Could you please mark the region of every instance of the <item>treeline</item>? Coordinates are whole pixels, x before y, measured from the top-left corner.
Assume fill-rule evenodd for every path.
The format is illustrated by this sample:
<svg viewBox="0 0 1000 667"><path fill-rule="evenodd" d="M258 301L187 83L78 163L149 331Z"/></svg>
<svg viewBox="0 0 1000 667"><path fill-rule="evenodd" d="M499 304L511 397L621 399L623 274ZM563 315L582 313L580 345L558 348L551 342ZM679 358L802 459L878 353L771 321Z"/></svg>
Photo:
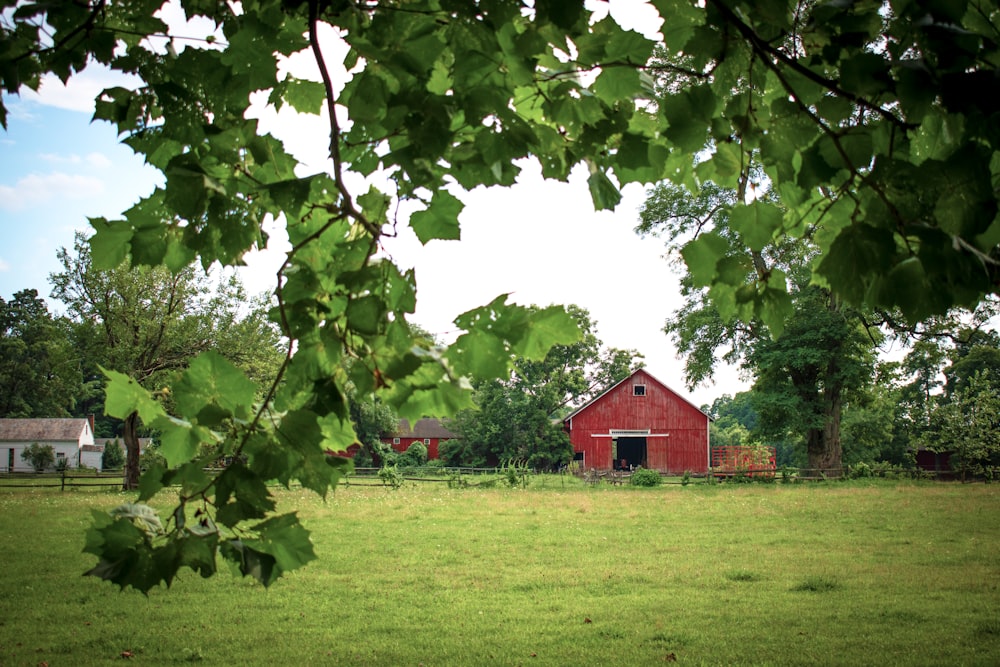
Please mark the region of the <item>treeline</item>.
<svg viewBox="0 0 1000 667"><path fill-rule="evenodd" d="M157 396L169 409L173 402L168 387L198 353L213 349L262 385L275 376L285 353L278 329L268 318L269 297L249 295L233 271L210 273L190 265L175 273L165 267L130 266L127 262L108 269L94 265L87 239L77 234L73 248L59 250L60 271L50 275L51 297L63 306L63 312L54 312L35 289L20 290L8 301L0 298L0 416L9 418L95 416L95 438L121 438L128 452L125 464L137 482L139 466L139 435L146 435L138 418L121 420L105 416L105 369L124 373Z"/></svg>

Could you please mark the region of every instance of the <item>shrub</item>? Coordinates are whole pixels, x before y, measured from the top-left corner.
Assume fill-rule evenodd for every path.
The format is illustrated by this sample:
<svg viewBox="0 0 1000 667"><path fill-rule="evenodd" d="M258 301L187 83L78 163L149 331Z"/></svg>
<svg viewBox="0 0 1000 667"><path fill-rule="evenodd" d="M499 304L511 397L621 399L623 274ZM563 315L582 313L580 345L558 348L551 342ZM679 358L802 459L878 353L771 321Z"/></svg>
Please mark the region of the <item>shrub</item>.
<svg viewBox="0 0 1000 667"><path fill-rule="evenodd" d="M631 480L631 484L635 486L646 487L651 487L656 486L662 483L662 478L659 472L655 470L641 468L632 473Z"/></svg>
<svg viewBox="0 0 1000 667"><path fill-rule="evenodd" d="M55 453L54 448L50 445L41 445L35 441L21 452L21 459L31 465L35 472L42 472L47 468L53 466L55 462Z"/></svg>
<svg viewBox="0 0 1000 667"><path fill-rule="evenodd" d="M390 486L394 489L400 488L404 483L403 475L395 465L388 465L382 467L377 474L385 486Z"/></svg>
<svg viewBox="0 0 1000 667"><path fill-rule="evenodd" d="M112 441L105 444L101 464L103 470L117 470L122 468L125 463L125 456L124 451L118 439L117 438Z"/></svg>
<svg viewBox="0 0 1000 667"><path fill-rule="evenodd" d="M503 477L508 486L512 488L522 487L527 488L529 481L527 464L521 461L511 460L500 468Z"/></svg>
<svg viewBox="0 0 1000 667"><path fill-rule="evenodd" d="M427 447L421 442L413 442L404 453L400 454L396 457L395 464L400 467L416 467L423 466L428 461L428 454Z"/></svg>

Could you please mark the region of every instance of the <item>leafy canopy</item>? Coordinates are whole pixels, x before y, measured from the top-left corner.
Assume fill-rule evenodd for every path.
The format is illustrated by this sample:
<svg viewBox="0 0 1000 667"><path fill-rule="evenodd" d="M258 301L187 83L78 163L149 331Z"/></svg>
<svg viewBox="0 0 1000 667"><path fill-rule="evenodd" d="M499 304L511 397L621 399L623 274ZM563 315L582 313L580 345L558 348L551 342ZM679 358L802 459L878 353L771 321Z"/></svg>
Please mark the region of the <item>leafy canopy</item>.
<svg viewBox="0 0 1000 667"><path fill-rule="evenodd" d="M1 0L0 85L9 94L38 86L47 73L65 80L96 64L138 77L136 88L110 87L97 98L95 118L114 123L126 143L164 174L164 183L117 219L94 218L93 255L97 266L161 264L178 273L192 262L236 264L247 250L265 243L264 221L282 221L293 244L277 280L275 318L290 343L284 367L253 401L238 372L209 356L191 367L190 386L218 372L212 391L175 399L181 414L170 415L127 377L111 376L117 404L159 424L174 469L148 472L144 488L181 484L180 507L161 535L138 529L126 516L95 520L87 546L102 562L92 573L143 590L171 580L180 566L211 575L217 553L266 585L312 556L303 530L293 515L274 516L264 481L299 482L324 494L337 477L321 451L353 442L345 389L349 382L364 397L375 391L405 418L445 414L470 405L465 376L503 377L514 354L540 359L551 345L574 341L573 322L561 308L532 312L499 299L456 320L465 332L447 349L416 345L406 319L416 305L416 279L378 251L399 210L423 242L460 237L461 190L514 183L520 158L534 157L546 178L565 179L576 164L589 167L589 189L597 209L614 208L622 183L668 180L691 187L709 179L733 189L753 152L787 208L741 202L732 223L751 248L774 236L810 234L818 246L813 276L849 301L899 307L912 321L996 291L998 134L992 90L998 55L996 3L911 0L819 3L653 0L664 22L659 44L574 1L522 3L516 0L416 0L412 2L332 0L178 0L186 17L207 19L210 34L183 35L165 21L160 0L87 0L72 3ZM252 98L325 118L330 161L324 169L302 165L247 112ZM690 254L705 280L730 297L733 314L751 312L774 324L788 311L781 276L762 273L754 290L732 284L723 247L709 244ZM215 480L203 480L191 453L217 438L243 459ZM348 81L333 81L329 58L335 38L347 44ZM284 63L296 53L315 61L317 74L291 74ZM257 538L222 534L242 521L256 521ZM205 499L196 523L188 520L185 507ZM387 185L349 188L360 177ZM7 124L7 106L0 101L0 124Z"/></svg>

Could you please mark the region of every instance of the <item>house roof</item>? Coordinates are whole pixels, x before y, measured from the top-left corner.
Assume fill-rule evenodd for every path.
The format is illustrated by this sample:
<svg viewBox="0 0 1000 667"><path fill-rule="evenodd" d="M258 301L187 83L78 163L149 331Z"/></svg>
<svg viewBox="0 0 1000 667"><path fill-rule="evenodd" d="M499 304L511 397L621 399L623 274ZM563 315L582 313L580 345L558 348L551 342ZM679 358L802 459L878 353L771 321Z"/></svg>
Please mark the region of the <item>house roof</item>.
<svg viewBox="0 0 1000 667"><path fill-rule="evenodd" d="M439 419L424 418L418 420L411 426L409 420L400 418L397 430L391 437L412 438L428 438L445 439L458 438L457 434L447 429Z"/></svg>
<svg viewBox="0 0 1000 667"><path fill-rule="evenodd" d="M89 426L88 420L84 418L7 418L0 420L0 441L30 442L35 441L79 441L81 436Z"/></svg>
<svg viewBox="0 0 1000 667"><path fill-rule="evenodd" d="M710 421L714 421L711 416L706 413L699 407L679 393L655 377L643 368L638 368L629 375L610 387L600 394L575 410L561 420L564 423L569 422L577 415L592 405L596 403L619 386L639 374L643 375L683 401L706 416Z"/></svg>

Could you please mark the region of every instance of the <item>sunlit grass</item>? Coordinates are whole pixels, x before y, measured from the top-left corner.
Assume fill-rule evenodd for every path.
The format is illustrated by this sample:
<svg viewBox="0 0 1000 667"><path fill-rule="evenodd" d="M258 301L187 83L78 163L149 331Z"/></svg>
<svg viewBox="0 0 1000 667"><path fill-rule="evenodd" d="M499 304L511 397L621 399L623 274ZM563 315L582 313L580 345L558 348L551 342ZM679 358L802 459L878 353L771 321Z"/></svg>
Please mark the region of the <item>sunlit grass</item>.
<svg viewBox="0 0 1000 667"><path fill-rule="evenodd" d="M306 491L280 491L280 508L297 510L311 531L320 560L266 589L226 574L207 581L187 572L170 590L154 589L147 598L80 575L94 561L80 551L90 507L109 508L129 497L112 493L0 490L0 523L6 576L0 581L0 665L121 664L123 652L142 664L545 665L736 664L1000 664L1000 486L895 483L738 486L587 487L550 478L526 489L449 489L445 484L410 484L399 490L345 487L324 502Z"/></svg>

